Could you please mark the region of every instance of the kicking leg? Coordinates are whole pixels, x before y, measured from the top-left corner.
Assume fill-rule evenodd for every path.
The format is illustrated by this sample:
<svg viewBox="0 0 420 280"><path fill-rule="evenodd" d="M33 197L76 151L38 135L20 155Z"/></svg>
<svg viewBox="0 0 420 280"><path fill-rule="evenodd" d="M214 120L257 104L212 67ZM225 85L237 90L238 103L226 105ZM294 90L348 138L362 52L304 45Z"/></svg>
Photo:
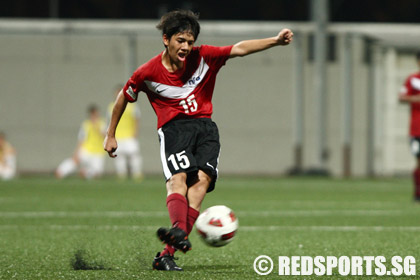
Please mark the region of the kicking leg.
<svg viewBox="0 0 420 280"><path fill-rule="evenodd" d="M187 197L189 203L187 219L187 235L191 232L195 222L199 215L202 202L203 201L212 180L210 176L204 172L200 170L198 173L198 181L188 189Z"/></svg>
<svg viewBox="0 0 420 280"><path fill-rule="evenodd" d="M162 241L168 245L161 254L173 254L174 250L169 247L171 246L184 252L184 253L191 249L191 244L188 239L187 230L187 222L188 204L186 196L187 190L187 186L186 182L187 176L185 173L179 173L172 176L167 183L167 207L172 225L171 229L160 227L157 234L161 241Z"/></svg>

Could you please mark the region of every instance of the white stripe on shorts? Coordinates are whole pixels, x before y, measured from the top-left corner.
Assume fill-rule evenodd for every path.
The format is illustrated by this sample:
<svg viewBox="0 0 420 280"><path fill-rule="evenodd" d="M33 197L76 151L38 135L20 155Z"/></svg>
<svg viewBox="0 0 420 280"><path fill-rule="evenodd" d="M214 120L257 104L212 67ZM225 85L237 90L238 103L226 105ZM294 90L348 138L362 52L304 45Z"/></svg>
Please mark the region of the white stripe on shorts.
<svg viewBox="0 0 420 280"><path fill-rule="evenodd" d="M420 144L418 140L414 138L411 141L411 151L414 156L418 156L419 154L420 148Z"/></svg>
<svg viewBox="0 0 420 280"><path fill-rule="evenodd" d="M160 140L160 148L161 160L165 178L168 180L172 177L172 173L171 173L169 168L167 164L165 148L165 139L164 134L161 127L158 129L158 133Z"/></svg>

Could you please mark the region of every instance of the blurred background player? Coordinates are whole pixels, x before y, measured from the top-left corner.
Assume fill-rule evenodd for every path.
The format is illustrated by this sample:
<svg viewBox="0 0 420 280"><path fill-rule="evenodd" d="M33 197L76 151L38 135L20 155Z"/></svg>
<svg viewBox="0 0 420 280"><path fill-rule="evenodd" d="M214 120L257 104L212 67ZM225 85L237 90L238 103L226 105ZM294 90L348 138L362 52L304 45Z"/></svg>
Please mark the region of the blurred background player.
<svg viewBox="0 0 420 280"><path fill-rule="evenodd" d="M142 158L140 152L139 134L141 113L139 107L134 104L136 103L128 103L123 115L121 117L116 134L116 138L118 142L118 150L116 153L117 157L115 159L115 166L117 174L120 179L126 179L129 173L132 179L139 181L143 180L142 165ZM114 106L114 102L111 102L108 107L108 119L111 120L112 111ZM115 99L122 89L124 85L118 85L115 89Z"/></svg>
<svg viewBox="0 0 420 280"><path fill-rule="evenodd" d="M104 119L100 115L98 107L95 105L90 105L88 108L88 112L89 118L82 123L78 136L78 144L72 158L69 158L63 161L58 167L56 171L56 177L63 178L68 176L76 172L80 167L80 174L83 178L90 179L99 177L103 174L105 157L106 153L104 153L102 146L104 138L106 126Z"/></svg>
<svg viewBox="0 0 420 280"><path fill-rule="evenodd" d="M0 132L0 178L4 180L8 180L14 178L16 174L16 154L15 150L11 144L6 140L6 136L4 132Z"/></svg>
<svg viewBox="0 0 420 280"><path fill-rule="evenodd" d="M409 130L411 150L413 154L416 158L416 165L415 169L413 173L414 191L414 198L416 201L420 201L420 72L417 72L410 75L406 80L400 92L399 96L399 100L410 105L411 116L410 119L410 128ZM420 52L417 52L416 57L417 63L420 69Z"/></svg>

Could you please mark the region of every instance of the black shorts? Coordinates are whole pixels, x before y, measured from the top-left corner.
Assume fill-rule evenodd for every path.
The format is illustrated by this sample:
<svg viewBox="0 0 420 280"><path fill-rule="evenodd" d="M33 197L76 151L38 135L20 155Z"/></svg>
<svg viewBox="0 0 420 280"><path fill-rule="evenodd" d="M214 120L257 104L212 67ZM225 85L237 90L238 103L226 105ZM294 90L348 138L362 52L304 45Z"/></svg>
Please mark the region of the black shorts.
<svg viewBox="0 0 420 280"><path fill-rule="evenodd" d="M171 121L158 130L160 145L161 158L164 174L167 181L175 174L183 172L187 173L187 186L192 185L198 179L198 170L202 170L212 178L212 180L207 192L211 192L214 188L218 175L218 166L220 151L219 133L216 125L210 118L202 118L198 119L184 119Z"/></svg>
<svg viewBox="0 0 420 280"><path fill-rule="evenodd" d="M420 137L412 137L410 140L410 145L411 151L414 156L418 158L420 158Z"/></svg>

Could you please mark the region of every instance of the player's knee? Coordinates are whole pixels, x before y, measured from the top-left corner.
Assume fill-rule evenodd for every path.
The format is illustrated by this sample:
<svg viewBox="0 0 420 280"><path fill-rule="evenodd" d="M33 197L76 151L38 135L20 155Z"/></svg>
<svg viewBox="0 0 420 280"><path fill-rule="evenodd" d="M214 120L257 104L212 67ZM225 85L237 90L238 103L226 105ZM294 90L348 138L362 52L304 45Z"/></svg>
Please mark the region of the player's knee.
<svg viewBox="0 0 420 280"><path fill-rule="evenodd" d="M179 193L185 195L187 191L187 187L186 183L187 175L184 173L180 173L173 175L167 182L167 189L168 195L174 193Z"/></svg>
<svg viewBox="0 0 420 280"><path fill-rule="evenodd" d="M198 174L198 178L200 183L200 185L206 186L206 190L212 181L212 177L205 172L200 170Z"/></svg>
<svg viewBox="0 0 420 280"><path fill-rule="evenodd" d="M190 187L188 191L191 196L199 198L199 200L202 200L207 192L208 189L211 183L212 179L209 175L204 172L200 171L198 175L198 179L199 179L197 183L191 187Z"/></svg>

